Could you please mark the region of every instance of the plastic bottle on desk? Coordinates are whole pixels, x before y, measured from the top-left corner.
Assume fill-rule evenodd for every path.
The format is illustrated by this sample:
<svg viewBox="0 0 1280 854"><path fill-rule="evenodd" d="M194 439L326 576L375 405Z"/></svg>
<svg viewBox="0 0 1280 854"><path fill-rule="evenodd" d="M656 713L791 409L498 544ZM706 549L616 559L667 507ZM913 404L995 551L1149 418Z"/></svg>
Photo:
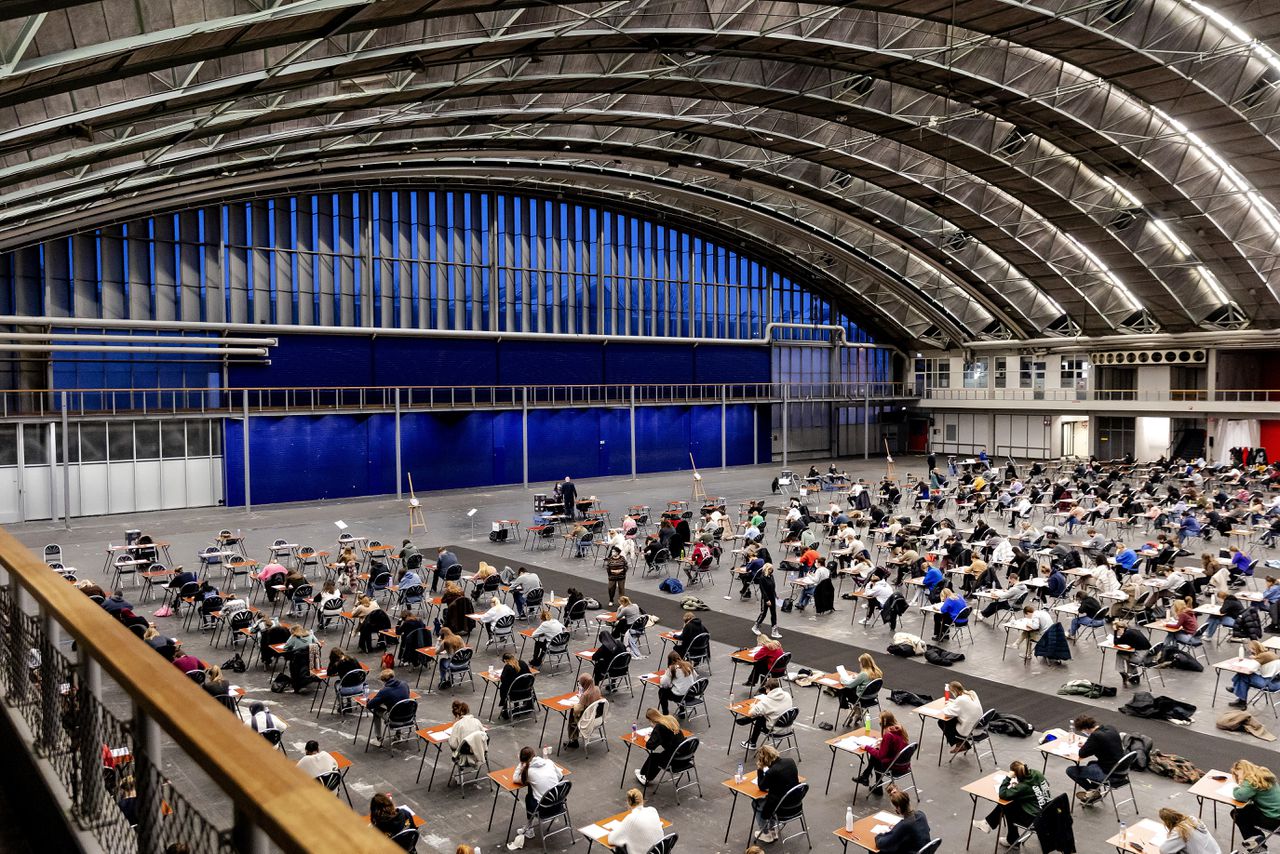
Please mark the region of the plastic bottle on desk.
<svg viewBox="0 0 1280 854"><path fill-rule="evenodd" d="M851 805L846 807L845 824L845 831L850 833L853 831L854 823L854 818L852 806Z"/></svg>
<svg viewBox="0 0 1280 854"><path fill-rule="evenodd" d="M951 698L949 683L944 684L944 688L943 695L944 701L949 702Z"/></svg>
<svg viewBox="0 0 1280 854"><path fill-rule="evenodd" d="M865 734L870 737L871 731L871 717L868 710L864 715L864 724Z"/></svg>
<svg viewBox="0 0 1280 854"><path fill-rule="evenodd" d="M743 765L740 761L737 765L736 770L734 777L734 781L739 784L743 782L744 778Z"/></svg>

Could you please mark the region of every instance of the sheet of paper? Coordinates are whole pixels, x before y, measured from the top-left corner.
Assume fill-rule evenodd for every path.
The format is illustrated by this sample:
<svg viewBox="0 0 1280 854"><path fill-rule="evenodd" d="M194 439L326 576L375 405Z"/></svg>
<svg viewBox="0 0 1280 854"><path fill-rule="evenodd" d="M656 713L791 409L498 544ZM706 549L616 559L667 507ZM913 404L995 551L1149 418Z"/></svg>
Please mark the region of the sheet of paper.
<svg viewBox="0 0 1280 854"><path fill-rule="evenodd" d="M601 841L608 835L608 831L596 824L592 824L582 828L582 832L597 842Z"/></svg>
<svg viewBox="0 0 1280 854"><path fill-rule="evenodd" d="M636 731L636 734L639 736L647 739L651 734L653 730L652 726L649 727L641 728Z"/></svg>
<svg viewBox="0 0 1280 854"><path fill-rule="evenodd" d="M577 695L572 697L563 698L558 701L558 705L565 707L571 707L576 705L578 700Z"/></svg>
<svg viewBox="0 0 1280 854"><path fill-rule="evenodd" d="M873 826L872 831L873 834L878 836L880 834L888 832L891 828L890 826L882 825L877 825Z"/></svg>
<svg viewBox="0 0 1280 854"><path fill-rule="evenodd" d="M762 647L758 645L753 647L748 652L753 656L759 653Z"/></svg>
<svg viewBox="0 0 1280 854"><path fill-rule="evenodd" d="M900 817L884 811L880 811L875 814L875 819L879 822L886 822L891 826L897 823L900 819Z"/></svg>
<svg viewBox="0 0 1280 854"><path fill-rule="evenodd" d="M620 825L620 821L616 820L611 820L601 825L602 828L611 833Z"/></svg>
<svg viewBox="0 0 1280 854"><path fill-rule="evenodd" d="M433 741L440 742L446 741L451 735L452 727L445 730L431 733L430 737Z"/></svg>

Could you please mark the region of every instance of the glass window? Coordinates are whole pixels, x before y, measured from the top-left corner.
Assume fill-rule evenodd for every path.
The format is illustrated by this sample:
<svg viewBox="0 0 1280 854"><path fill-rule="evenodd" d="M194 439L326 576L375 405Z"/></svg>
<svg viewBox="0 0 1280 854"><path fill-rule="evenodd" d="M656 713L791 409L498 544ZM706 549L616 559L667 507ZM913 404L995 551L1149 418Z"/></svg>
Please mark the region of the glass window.
<svg viewBox="0 0 1280 854"><path fill-rule="evenodd" d="M1007 361L1006 357L997 357L995 360L994 373L994 388L1005 388L1007 381Z"/></svg>
<svg viewBox="0 0 1280 854"><path fill-rule="evenodd" d="M166 459L180 459L185 457L185 441L184 434L185 422L178 421L176 422L162 422L161 427L161 448L162 456Z"/></svg>
<svg viewBox="0 0 1280 854"><path fill-rule="evenodd" d="M24 448L24 462L25 466L42 465L48 465L49 461L48 434L48 426L41 424L28 424L23 426Z"/></svg>
<svg viewBox="0 0 1280 854"><path fill-rule="evenodd" d="M121 421L108 424L108 445L110 460L115 461L130 461L134 459L133 426L131 422Z"/></svg>
<svg viewBox="0 0 1280 854"><path fill-rule="evenodd" d="M206 421L189 421L187 425L187 456L194 457L204 457L210 455L210 424Z"/></svg>
<svg viewBox="0 0 1280 854"><path fill-rule="evenodd" d="M1019 387L1026 389L1032 387L1032 359L1029 357L1020 357L1019 362Z"/></svg>
<svg viewBox="0 0 1280 854"><path fill-rule="evenodd" d="M985 389L988 385L988 358L980 358L970 362L966 362L964 366L963 387L973 389Z"/></svg>
<svg viewBox="0 0 1280 854"><path fill-rule="evenodd" d="M1061 359L1060 378L1060 388L1069 389L1075 388L1077 383L1084 375L1085 360L1078 358L1065 358Z"/></svg>
<svg viewBox="0 0 1280 854"><path fill-rule="evenodd" d="M80 457L82 462L105 462L107 458L107 432L105 423L82 423L79 428L80 446Z"/></svg>
<svg viewBox="0 0 1280 854"><path fill-rule="evenodd" d="M160 459L160 450L159 423L150 421L137 421L135 425L136 447L136 458L140 460L149 460Z"/></svg>
<svg viewBox="0 0 1280 854"><path fill-rule="evenodd" d="M67 461L74 464L79 462L79 441L77 425L69 425L65 442L69 446L65 449ZM56 428L57 454L56 462L61 463L64 456L64 450L63 445L64 441L63 432L60 426Z"/></svg>
<svg viewBox="0 0 1280 854"><path fill-rule="evenodd" d="M220 422L209 422L210 452L210 456L221 456L223 452L222 440L223 436Z"/></svg>
<svg viewBox="0 0 1280 854"><path fill-rule="evenodd" d="M16 431L17 425L0 425L0 466L17 466L17 444Z"/></svg>

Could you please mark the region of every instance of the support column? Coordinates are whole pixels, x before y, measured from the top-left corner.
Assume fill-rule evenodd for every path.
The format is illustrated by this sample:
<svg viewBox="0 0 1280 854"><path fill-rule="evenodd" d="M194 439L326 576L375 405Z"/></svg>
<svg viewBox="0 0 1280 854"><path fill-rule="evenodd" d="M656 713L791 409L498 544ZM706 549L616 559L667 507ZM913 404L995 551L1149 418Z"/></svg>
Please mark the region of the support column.
<svg viewBox="0 0 1280 854"><path fill-rule="evenodd" d="M528 426L528 387L523 385L522 389L522 462L523 484L525 489L528 489L529 483Z"/></svg>
<svg viewBox="0 0 1280 854"><path fill-rule="evenodd" d="M40 683L40 690L42 710L39 738L39 753L48 757L57 748L59 740L60 717L57 712L61 707L58 691L60 678L55 678L60 672L54 663L57 652L61 628L53 616L42 608L40 613L43 635L40 651L42 665L41 669L45 676Z"/></svg>
<svg viewBox="0 0 1280 854"><path fill-rule="evenodd" d="M162 849L162 803L163 799L161 767L161 736L159 727L141 708L135 705L133 719L133 751L138 810L136 828L139 854L158 854Z"/></svg>
<svg viewBox="0 0 1280 854"><path fill-rule="evenodd" d="M98 768L102 761L100 727L101 669L98 663L85 654L78 661L80 695L78 705L79 713L73 735L79 760L82 768ZM77 813L76 818L83 828L95 826L101 819L108 798L102 774L80 774L80 790L74 797Z"/></svg>
<svg viewBox="0 0 1280 854"><path fill-rule="evenodd" d="M402 464L401 423L401 390L398 386L395 390L394 411L394 431L396 486L396 496L397 500L402 498L403 469Z"/></svg>
<svg viewBox="0 0 1280 854"><path fill-rule="evenodd" d="M244 504L246 513L251 512L251 484L250 461L250 439L248 389L243 389L242 394L242 432L243 460Z"/></svg>
<svg viewBox="0 0 1280 854"><path fill-rule="evenodd" d="M870 402L870 384L868 383L863 385L863 454L864 460L869 459L870 421L869 400Z"/></svg>
<svg viewBox="0 0 1280 854"><path fill-rule="evenodd" d="M636 416L635 387L634 385L630 387L629 421L631 478L634 482L637 478L636 428Z"/></svg>
<svg viewBox="0 0 1280 854"><path fill-rule="evenodd" d="M720 428L721 460L721 469L727 469L727 386L721 386Z"/></svg>
<svg viewBox="0 0 1280 854"><path fill-rule="evenodd" d="M233 826L231 835L235 850L244 854L267 854L269 847L269 840L265 832L253 822L251 818L240 809L234 809Z"/></svg>
<svg viewBox="0 0 1280 854"><path fill-rule="evenodd" d="M69 444L69 436L68 395L67 391L61 391L61 398L62 463L63 485L63 505L64 529L70 531L70 478L69 467L70 463Z"/></svg>
<svg viewBox="0 0 1280 854"><path fill-rule="evenodd" d="M752 447L752 451L753 465L759 465L758 452L758 430L759 404L752 404L752 426L753 430L752 435L753 440Z"/></svg>
<svg viewBox="0 0 1280 854"><path fill-rule="evenodd" d="M783 385L782 416L781 420L782 426L782 458L781 463L783 468L788 467L789 431L789 410L787 386Z"/></svg>

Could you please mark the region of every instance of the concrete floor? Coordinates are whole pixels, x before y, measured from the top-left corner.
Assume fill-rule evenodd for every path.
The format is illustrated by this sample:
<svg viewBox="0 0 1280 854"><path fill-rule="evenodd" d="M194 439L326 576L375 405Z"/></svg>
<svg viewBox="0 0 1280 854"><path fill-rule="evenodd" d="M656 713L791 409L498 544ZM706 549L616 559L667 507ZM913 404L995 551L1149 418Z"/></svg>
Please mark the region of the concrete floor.
<svg viewBox="0 0 1280 854"><path fill-rule="evenodd" d="M196 566L195 554L223 527L243 531L251 557L262 559L273 537L333 550L339 518L355 533L397 544L407 529L405 502L392 499L363 499L265 507L248 514L233 508L209 508L76 520L72 531L35 522L13 527L13 532L36 553L49 541L62 544L67 564L81 568L81 576L99 579L105 544L122 541L124 529L137 527L171 544L175 562ZM364 753L364 731L353 745L351 725L324 712L317 719L307 712L311 697L269 693L267 673L256 667L233 680L249 689L247 700L260 699L291 724L286 736L290 756L301 756L303 743L312 737L355 760L348 779L356 809L366 813L370 794L386 790L424 816L428 826L418 850L451 852L458 841L480 844L487 854L503 842L511 802L502 795L492 831L486 829L493 797L488 791L460 792L414 784L420 760L417 745ZM741 637L716 637L714 674L708 696L714 699L711 729L700 721L694 728L705 742L698 758L703 798L685 796L678 807L668 789L650 799L681 836L679 851L742 852L750 813L739 803L727 844L723 841L732 797L721 782L731 777L743 751L726 752L727 738L741 739L743 730L732 731L721 701L730 691L727 655L750 640L744 621ZM561 558L558 549L531 555L516 544L494 545L485 540L490 519L530 519L533 492L550 492L550 484L534 484L529 491L516 487L478 491L420 492L430 532L413 537L424 552L442 542L502 555L513 567L524 559L577 577L603 578L598 563ZM1132 728L1152 735L1160 748L1195 758L1196 753L1237 755L1275 765L1274 747L1244 735L1215 731L1209 704L1213 675L1165 671L1166 687L1158 691L1203 707L1190 729L1137 720ZM1098 679L1100 653L1088 643L1076 645L1076 660L1054 669L999 656L1004 633L979 625L965 662L936 676L939 694L944 678L973 675L1049 696L1068 678ZM635 755L624 772L625 749L618 739L638 713L636 701L623 697L612 711L610 753L594 748L589 760L577 755L567 761L575 784L569 805L578 827L625 808L619 780L639 764ZM831 831L842 823L852 788L845 762L838 761L829 796L822 795L830 755L823 742L834 734L809 724L813 690L796 688L803 773L814 787L805 806L815 849L838 850ZM922 804L945 851L960 851L968 831L971 802L960 788L983 775L969 757L935 768L936 731L930 726L917 768ZM823 635L852 666L861 647L876 651L891 689L896 671L909 665L881 652L889 641L886 627L870 631L850 621L846 602L838 613L820 618L799 612L782 616L782 632ZM669 499L689 499L691 481L688 472L578 483L580 496L596 495L614 515L635 503L661 509ZM739 500L767 495L775 465L703 471L707 493L726 497L733 509ZM1150 773L1133 777L1142 814L1151 818L1164 804L1194 813L1197 804L1184 787ZM539 743L540 722L495 726L490 735L494 767L513 766L520 746ZM1108 807L1076 812L1077 845L1081 852L1101 851L1117 824ZM222 800L200 773L176 760L167 766L180 790L207 793L213 815L225 815ZM156 619L161 631L184 638L189 651L213 663L230 657L225 649L212 650L206 637L183 632L176 619ZM469 689L423 696L419 713L420 725L446 721L452 696L470 699ZM994 738L1002 767L1016 757L1040 765L1033 739ZM753 619L756 605L723 598L724 582L701 596L717 611ZM540 697L571 690L572 670L538 677ZM883 474L883 462L847 461L853 475L876 479ZM1047 765L1054 792L1071 791L1061 760ZM854 815L868 815L885 805L861 791ZM886 702L916 735L917 715ZM921 459L898 459L898 472L923 471ZM1224 814L1216 835L1226 851L1231 827ZM1081 702L1114 709L1129 698L1123 690L1117 699ZM632 578L631 588L654 593L658 581ZM823 701L818 721L833 719L834 701ZM1067 723L1063 720L1031 720L1038 730ZM771 849L804 850L803 838ZM655 655L632 672L660 667ZM994 837L978 837L975 851L994 844ZM905 629L918 631L914 610L906 618ZM479 669L497 658L480 652ZM554 719L543 742L554 744ZM466 514L476 506L474 533ZM1274 719L1264 712L1264 723L1280 731ZM1131 824L1136 820L1131 808L1121 816ZM1105 681L1115 684L1109 661ZM564 834L551 847L568 845ZM376 668L375 655L361 657ZM1231 657L1225 649L1211 660Z"/></svg>

